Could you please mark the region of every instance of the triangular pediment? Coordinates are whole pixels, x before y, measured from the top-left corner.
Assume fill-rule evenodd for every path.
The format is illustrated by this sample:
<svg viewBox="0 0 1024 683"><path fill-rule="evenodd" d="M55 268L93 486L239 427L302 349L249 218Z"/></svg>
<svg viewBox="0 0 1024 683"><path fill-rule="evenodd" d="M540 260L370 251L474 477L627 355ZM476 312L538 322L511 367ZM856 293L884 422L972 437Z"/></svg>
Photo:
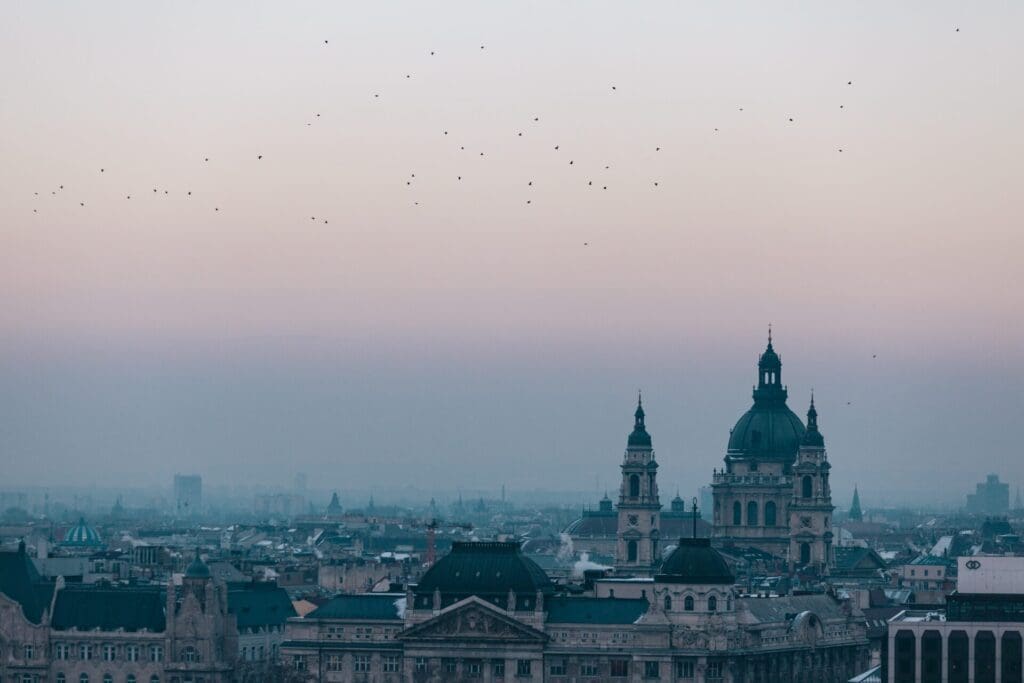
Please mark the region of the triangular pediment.
<svg viewBox="0 0 1024 683"><path fill-rule="evenodd" d="M512 617L505 611L474 596L465 599L446 608L437 615L428 620L415 625L399 633L396 637L402 640L462 640L478 642L483 641L513 641L535 643L542 643L549 637L544 633L525 624Z"/></svg>

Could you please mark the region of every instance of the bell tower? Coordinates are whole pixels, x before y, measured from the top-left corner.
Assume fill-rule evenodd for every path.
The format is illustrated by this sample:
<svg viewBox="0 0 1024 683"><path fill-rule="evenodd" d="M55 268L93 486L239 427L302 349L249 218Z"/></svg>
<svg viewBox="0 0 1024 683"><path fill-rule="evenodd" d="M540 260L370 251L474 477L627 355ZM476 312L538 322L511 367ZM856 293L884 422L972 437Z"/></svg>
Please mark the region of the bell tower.
<svg viewBox="0 0 1024 683"><path fill-rule="evenodd" d="M833 535L831 521L834 508L832 504L829 480L830 465L827 459L823 437L818 428L817 420L818 416L812 394L810 406L807 414L807 427L800 444L793 470L793 493L789 508L790 512L790 538L789 561L790 569L811 568L821 575L827 575L833 563Z"/></svg>
<svg viewBox="0 0 1024 683"><path fill-rule="evenodd" d="M642 397L638 397L634 428L628 439L622 466L622 481L617 509L618 514L616 568L621 571L636 574L652 574L659 558L660 522L660 505L656 477L658 467L652 446L651 438L645 427L645 412L642 406Z"/></svg>

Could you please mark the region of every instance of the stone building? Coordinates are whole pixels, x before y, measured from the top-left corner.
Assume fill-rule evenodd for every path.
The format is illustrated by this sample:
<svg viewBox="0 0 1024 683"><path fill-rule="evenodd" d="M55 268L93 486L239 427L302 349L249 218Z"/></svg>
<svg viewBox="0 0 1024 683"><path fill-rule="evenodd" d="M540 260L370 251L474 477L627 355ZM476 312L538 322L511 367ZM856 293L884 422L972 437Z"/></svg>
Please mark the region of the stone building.
<svg viewBox="0 0 1024 683"><path fill-rule="evenodd" d="M41 580L22 543L17 551L0 553L0 681L76 683L226 683L233 680L238 635L234 616L228 612L226 585L214 581L198 554L186 572L180 589L173 585L128 587L102 583L87 585L65 584L61 577L53 582Z"/></svg>
<svg viewBox="0 0 1024 683"><path fill-rule="evenodd" d="M683 539L649 582L651 599L575 596L561 592L537 565L522 554L517 543L457 543L407 593L340 595L303 618L289 619L282 651L283 663L309 680L383 683L468 680L542 682L674 680L688 683L776 681L820 682L845 681L868 665L868 650L861 617L854 606L824 594L773 598L740 597L734 590L735 580L723 558L706 539Z"/></svg>
<svg viewBox="0 0 1024 683"><path fill-rule="evenodd" d="M650 574L659 563L660 521L661 504L658 493L657 478L658 465L655 458L651 437L646 430L642 399L638 398L634 428L627 441L627 446L621 467L622 477L617 513L617 530L616 569L641 574Z"/></svg>

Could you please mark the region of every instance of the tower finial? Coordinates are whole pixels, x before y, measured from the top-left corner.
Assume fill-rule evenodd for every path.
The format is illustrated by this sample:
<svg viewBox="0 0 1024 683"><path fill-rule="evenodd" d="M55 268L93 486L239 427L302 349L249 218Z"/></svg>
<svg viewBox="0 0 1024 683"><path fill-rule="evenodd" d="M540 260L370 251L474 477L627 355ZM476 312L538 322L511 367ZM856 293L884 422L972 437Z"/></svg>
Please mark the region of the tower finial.
<svg viewBox="0 0 1024 683"><path fill-rule="evenodd" d="M693 496L692 503L692 528L693 538L696 539L697 537L697 513L698 509L697 502L697 498Z"/></svg>
<svg viewBox="0 0 1024 683"><path fill-rule="evenodd" d="M638 407L642 407L642 390L638 388Z"/></svg>
<svg viewBox="0 0 1024 683"><path fill-rule="evenodd" d="M769 323L768 328L768 345L771 346L772 344L772 325L773 324Z"/></svg>

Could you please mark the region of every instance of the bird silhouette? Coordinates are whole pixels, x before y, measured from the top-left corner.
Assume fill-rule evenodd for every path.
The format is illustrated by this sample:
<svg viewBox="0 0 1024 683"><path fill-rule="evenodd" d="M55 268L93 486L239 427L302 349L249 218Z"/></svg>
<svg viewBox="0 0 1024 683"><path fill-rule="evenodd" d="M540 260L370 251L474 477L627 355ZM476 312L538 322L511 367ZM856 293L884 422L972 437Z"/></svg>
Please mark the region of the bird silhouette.
<svg viewBox="0 0 1024 683"><path fill-rule="evenodd" d="M262 159L262 155L257 155L257 159L260 160Z"/></svg>

